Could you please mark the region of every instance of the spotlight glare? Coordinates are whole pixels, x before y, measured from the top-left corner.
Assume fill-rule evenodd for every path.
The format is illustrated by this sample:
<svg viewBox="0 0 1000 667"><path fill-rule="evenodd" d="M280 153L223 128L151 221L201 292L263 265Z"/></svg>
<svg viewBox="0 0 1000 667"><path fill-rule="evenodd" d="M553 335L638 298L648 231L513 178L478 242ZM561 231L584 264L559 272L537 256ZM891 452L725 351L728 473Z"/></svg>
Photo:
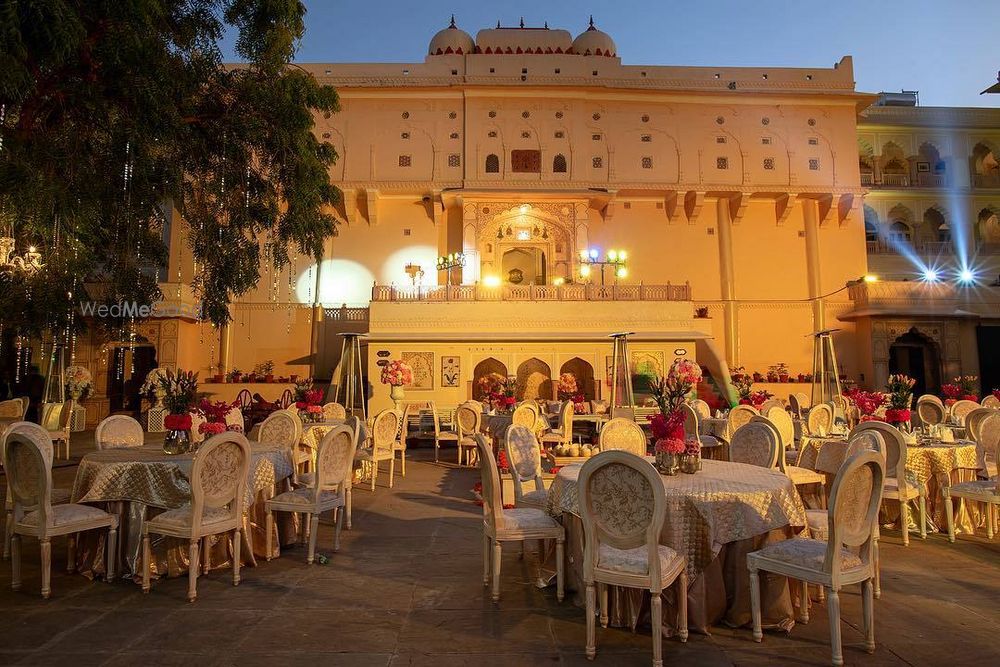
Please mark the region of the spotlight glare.
<svg viewBox="0 0 1000 667"><path fill-rule="evenodd" d="M975 275L971 270L967 269L962 269L959 274L959 281L965 284L972 284L975 280Z"/></svg>
<svg viewBox="0 0 1000 667"><path fill-rule="evenodd" d="M926 269L923 274L923 279L928 282L937 282L939 277L937 271L933 269Z"/></svg>
<svg viewBox="0 0 1000 667"><path fill-rule="evenodd" d="M879 276L872 274L866 274L863 278L864 282L869 283L879 282Z"/></svg>
<svg viewBox="0 0 1000 667"><path fill-rule="evenodd" d="M494 275L488 275L483 278L483 285L487 287L498 287L501 285L501 281L499 277Z"/></svg>

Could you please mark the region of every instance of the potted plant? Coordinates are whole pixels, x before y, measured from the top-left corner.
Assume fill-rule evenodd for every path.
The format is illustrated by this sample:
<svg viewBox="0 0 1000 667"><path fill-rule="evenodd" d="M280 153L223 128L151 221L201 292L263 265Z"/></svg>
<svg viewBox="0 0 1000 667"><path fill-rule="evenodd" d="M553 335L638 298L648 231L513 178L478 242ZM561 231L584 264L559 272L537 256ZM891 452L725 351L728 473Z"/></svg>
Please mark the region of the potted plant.
<svg viewBox="0 0 1000 667"><path fill-rule="evenodd" d="M766 373L766 378L767 382L772 383L778 383L778 365L770 365Z"/></svg>
<svg viewBox="0 0 1000 667"><path fill-rule="evenodd" d="M274 376L274 364L273 360L267 360L260 363L255 366L253 374L256 378L256 381L261 381L267 383L273 382Z"/></svg>
<svg viewBox="0 0 1000 667"><path fill-rule="evenodd" d="M65 373L66 389L72 399L77 402L85 398L90 395L92 388L92 377L90 371L85 367L77 365L73 365L65 368Z"/></svg>
<svg viewBox="0 0 1000 667"><path fill-rule="evenodd" d="M737 391L738 395L738 399L740 403L749 398L754 381L752 375L746 372L743 366L732 369L730 379L733 386Z"/></svg>
<svg viewBox="0 0 1000 667"><path fill-rule="evenodd" d="M707 319L709 310L708 307L700 307L695 309L695 317L699 319Z"/></svg>
<svg viewBox="0 0 1000 667"><path fill-rule="evenodd" d="M763 382L765 379L763 375L759 372L754 371L752 375L753 382L760 383L758 382Z"/></svg>
<svg viewBox="0 0 1000 667"><path fill-rule="evenodd" d="M778 377L778 381L782 383L786 383L789 381L790 373L788 366L783 362L779 362L775 367L776 372Z"/></svg>
<svg viewBox="0 0 1000 667"><path fill-rule="evenodd" d="M908 428L911 420L912 390L916 380L903 374L895 374L889 376L887 383L887 389L889 396L889 407L885 412L886 421L900 428Z"/></svg>
<svg viewBox="0 0 1000 667"><path fill-rule="evenodd" d="M226 378L227 382L232 383L239 383L242 379L242 372L238 369L232 369L227 373Z"/></svg>
<svg viewBox="0 0 1000 667"><path fill-rule="evenodd" d="M968 400L975 402L979 402L978 376L972 375L956 377L954 381L961 388L961 399Z"/></svg>

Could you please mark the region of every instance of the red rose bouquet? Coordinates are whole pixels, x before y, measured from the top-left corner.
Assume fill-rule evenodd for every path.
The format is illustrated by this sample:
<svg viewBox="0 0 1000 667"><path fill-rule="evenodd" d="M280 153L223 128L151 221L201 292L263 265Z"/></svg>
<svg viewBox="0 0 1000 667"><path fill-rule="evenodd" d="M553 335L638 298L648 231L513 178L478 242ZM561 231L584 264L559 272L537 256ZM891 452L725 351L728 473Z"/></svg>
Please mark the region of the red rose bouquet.
<svg viewBox="0 0 1000 667"><path fill-rule="evenodd" d="M740 399L739 403L745 405L750 405L759 410L763 403L775 396L772 393L765 390L759 390L757 391L750 392L748 396Z"/></svg>
<svg viewBox="0 0 1000 667"><path fill-rule="evenodd" d="M897 425L909 424L911 417L910 407L912 403L912 390L916 380L903 374L895 374L888 377L887 386L889 407L885 412L885 418L887 422Z"/></svg>
<svg viewBox="0 0 1000 667"><path fill-rule="evenodd" d="M185 431L190 430L192 423L192 419L190 414L187 413L183 414L169 414L164 417L164 427L170 431Z"/></svg>
<svg viewBox="0 0 1000 667"><path fill-rule="evenodd" d="M216 435L225 432L227 429L225 423L217 422L211 422L208 421L200 423L199 427L199 433L207 435Z"/></svg>

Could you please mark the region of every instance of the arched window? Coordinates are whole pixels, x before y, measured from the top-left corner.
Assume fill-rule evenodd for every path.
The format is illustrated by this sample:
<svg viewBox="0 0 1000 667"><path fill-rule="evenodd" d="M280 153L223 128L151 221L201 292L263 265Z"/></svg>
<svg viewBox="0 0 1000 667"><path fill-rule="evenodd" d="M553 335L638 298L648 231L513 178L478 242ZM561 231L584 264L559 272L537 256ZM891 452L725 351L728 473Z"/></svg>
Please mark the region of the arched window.
<svg viewBox="0 0 1000 667"><path fill-rule="evenodd" d="M490 154L486 157L485 166L485 173L499 173L499 157L495 154Z"/></svg>
<svg viewBox="0 0 1000 667"><path fill-rule="evenodd" d="M878 231L876 225L869 220L865 220L864 224L866 240L868 242L874 242L878 241Z"/></svg>
<svg viewBox="0 0 1000 667"><path fill-rule="evenodd" d="M552 171L555 173L563 173L567 172L567 162L565 156L562 154L556 154L553 159L553 166Z"/></svg>
<svg viewBox="0 0 1000 667"><path fill-rule="evenodd" d="M896 221L891 224L889 234L890 239L901 242L911 242L911 231L909 226L902 222Z"/></svg>

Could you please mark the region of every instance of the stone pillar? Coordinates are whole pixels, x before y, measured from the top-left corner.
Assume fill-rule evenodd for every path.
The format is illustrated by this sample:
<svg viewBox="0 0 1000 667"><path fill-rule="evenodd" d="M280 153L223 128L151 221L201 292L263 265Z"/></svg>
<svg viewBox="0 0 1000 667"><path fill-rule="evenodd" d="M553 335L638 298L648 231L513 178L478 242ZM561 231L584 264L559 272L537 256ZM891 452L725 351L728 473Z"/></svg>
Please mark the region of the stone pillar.
<svg viewBox="0 0 1000 667"><path fill-rule="evenodd" d="M820 331L826 328L825 317L825 300L820 298L822 291L819 245L819 220L818 201L814 199L802 199L805 241L808 290L809 297L812 301L813 317L813 331Z"/></svg>
<svg viewBox="0 0 1000 667"><path fill-rule="evenodd" d="M312 316L310 336L310 353L311 357L310 366L310 377L316 377L318 365L320 349L320 344L321 324L324 318L324 312L322 303L320 297L321 275L323 263L323 256L316 262L315 282L313 288Z"/></svg>
<svg viewBox="0 0 1000 667"><path fill-rule="evenodd" d="M732 237L732 222L729 198L721 195L717 200L717 235L719 248L721 295L723 302L726 362L732 367L739 365L738 342L738 313L735 297L735 282Z"/></svg>
<svg viewBox="0 0 1000 667"><path fill-rule="evenodd" d="M218 373L225 374L230 370L231 358L231 327L230 323L226 323L219 328L219 346Z"/></svg>

